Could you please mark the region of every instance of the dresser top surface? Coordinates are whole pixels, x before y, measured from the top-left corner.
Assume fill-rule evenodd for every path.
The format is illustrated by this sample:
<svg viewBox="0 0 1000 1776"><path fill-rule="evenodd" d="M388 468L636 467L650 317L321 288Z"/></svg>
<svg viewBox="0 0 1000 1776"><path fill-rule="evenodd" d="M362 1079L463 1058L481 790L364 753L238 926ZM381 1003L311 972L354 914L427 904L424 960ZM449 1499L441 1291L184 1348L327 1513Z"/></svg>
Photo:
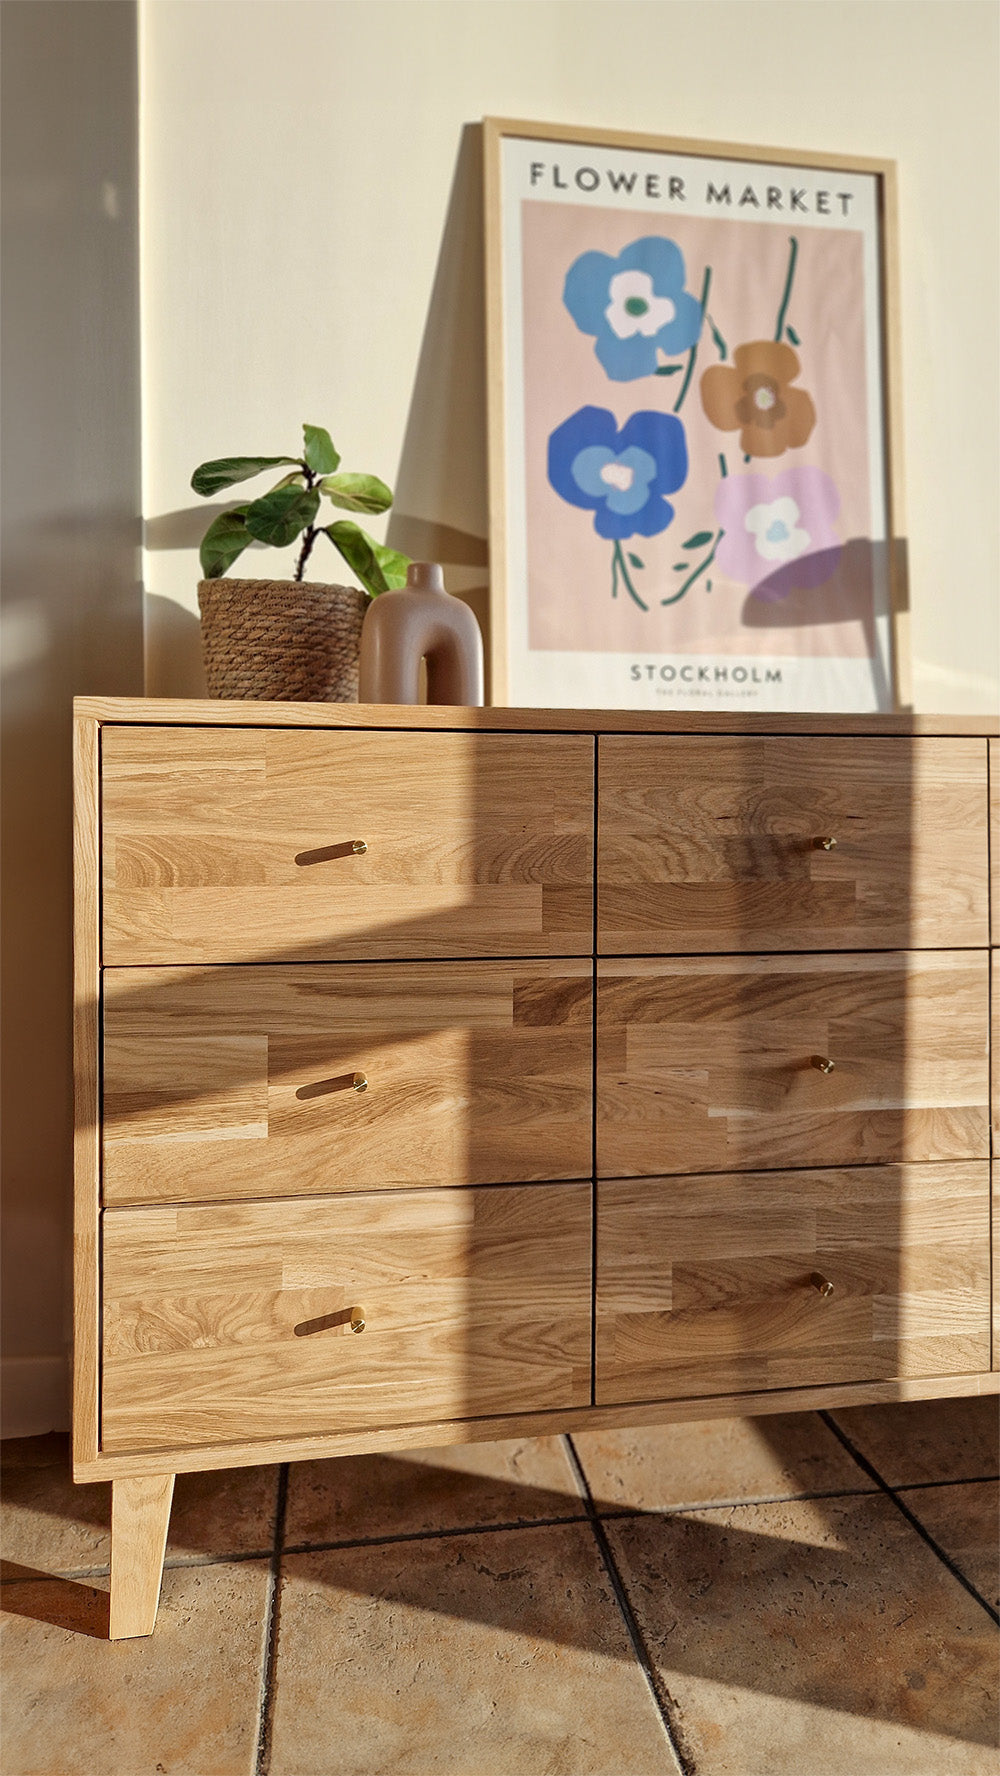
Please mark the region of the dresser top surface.
<svg viewBox="0 0 1000 1776"><path fill-rule="evenodd" d="M438 730L459 731L740 735L860 735L992 737L1000 735L1000 717L987 715L873 714L867 715L705 712L673 710L606 710L486 708L175 699L96 697L74 698L74 713L91 722L157 725Z"/></svg>

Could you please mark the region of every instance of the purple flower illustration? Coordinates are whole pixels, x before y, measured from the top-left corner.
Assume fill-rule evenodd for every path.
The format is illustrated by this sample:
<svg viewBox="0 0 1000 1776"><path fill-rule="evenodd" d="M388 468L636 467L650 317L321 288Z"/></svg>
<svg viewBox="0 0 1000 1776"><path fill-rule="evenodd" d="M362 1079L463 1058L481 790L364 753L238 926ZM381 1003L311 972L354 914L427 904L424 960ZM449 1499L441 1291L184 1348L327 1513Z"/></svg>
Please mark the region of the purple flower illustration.
<svg viewBox="0 0 1000 1776"><path fill-rule="evenodd" d="M669 355L678 355L693 346L701 331L702 305L685 287L685 264L680 248L668 237L648 236L632 242L616 257L594 250L584 253L569 267L564 286L564 302L580 330L595 337L595 353L609 378L622 382L657 372L658 349Z"/></svg>
<svg viewBox="0 0 1000 1776"><path fill-rule="evenodd" d="M619 431L612 412L588 405L578 410L551 434L548 447L548 478L555 491L570 504L594 511L594 526L600 536L617 541L637 534L651 537L667 528L674 516L674 508L663 495L676 491L686 479L688 465L686 441L682 422L674 416L654 411L636 412Z"/></svg>
<svg viewBox="0 0 1000 1776"><path fill-rule="evenodd" d="M754 597L774 601L785 599L793 590L813 589L825 583L834 572L842 551L834 526L841 502L834 482L824 471L812 466L796 466L773 476L754 474L729 477L721 481L715 497L715 513L724 533L715 554L720 570L751 588Z"/></svg>

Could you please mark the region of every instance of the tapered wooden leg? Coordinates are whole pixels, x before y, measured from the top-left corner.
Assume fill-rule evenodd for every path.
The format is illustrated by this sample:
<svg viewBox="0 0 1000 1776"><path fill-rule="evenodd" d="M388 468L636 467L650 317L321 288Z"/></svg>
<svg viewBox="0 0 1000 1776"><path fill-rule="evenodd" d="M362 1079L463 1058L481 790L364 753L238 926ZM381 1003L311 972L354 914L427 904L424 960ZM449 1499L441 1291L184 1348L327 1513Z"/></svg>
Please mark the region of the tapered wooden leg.
<svg viewBox="0 0 1000 1776"><path fill-rule="evenodd" d="M125 1478L112 1482L112 1526L110 1640L150 1635L155 1624L174 1483L174 1474Z"/></svg>

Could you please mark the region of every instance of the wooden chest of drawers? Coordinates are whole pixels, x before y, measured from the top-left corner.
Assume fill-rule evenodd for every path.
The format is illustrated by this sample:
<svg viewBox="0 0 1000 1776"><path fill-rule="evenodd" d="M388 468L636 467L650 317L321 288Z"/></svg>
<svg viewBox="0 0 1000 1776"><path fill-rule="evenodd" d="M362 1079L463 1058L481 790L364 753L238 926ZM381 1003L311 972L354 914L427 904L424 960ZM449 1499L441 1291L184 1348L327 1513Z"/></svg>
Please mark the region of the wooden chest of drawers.
<svg viewBox="0 0 1000 1776"><path fill-rule="evenodd" d="M153 1626L175 1472L622 1423L977 1392L998 1387L995 1332L991 1367L990 1151L998 1146L997 985L990 1098L990 957L1000 926L1000 746L987 723L956 719L752 717L83 700L77 706L77 1138L75 1477L113 1480L112 1635L146 1634Z"/></svg>

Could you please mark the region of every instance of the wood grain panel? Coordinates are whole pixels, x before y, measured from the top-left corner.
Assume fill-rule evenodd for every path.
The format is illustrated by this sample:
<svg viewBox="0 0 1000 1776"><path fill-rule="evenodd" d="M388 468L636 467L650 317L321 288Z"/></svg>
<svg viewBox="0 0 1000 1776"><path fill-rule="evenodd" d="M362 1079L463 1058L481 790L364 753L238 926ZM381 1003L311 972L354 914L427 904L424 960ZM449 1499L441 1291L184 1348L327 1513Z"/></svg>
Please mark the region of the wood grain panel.
<svg viewBox="0 0 1000 1776"><path fill-rule="evenodd" d="M74 1461L93 1460L98 1448L98 1427L100 1336L98 1226L100 1179L100 1140L99 1033L100 973L99 819L100 789L99 731L95 723L78 716L74 719L73 808L74 888L73 979L74 1169L74 1280L73 1431Z"/></svg>
<svg viewBox="0 0 1000 1776"><path fill-rule="evenodd" d="M977 945L987 942L986 750L983 740L940 739L886 740L877 745L859 738L691 738L601 738L598 879L599 948L605 953L784 951ZM817 842L836 840L828 851Z"/></svg>
<svg viewBox="0 0 1000 1776"><path fill-rule="evenodd" d="M988 1157L987 952L956 951L734 959L690 958L601 962L598 966L598 1170L600 1176L913 1160ZM834 1060L829 1076L813 1064L814 1058Z"/></svg>
<svg viewBox="0 0 1000 1776"><path fill-rule="evenodd" d="M989 1354L989 1238L988 1163L977 1162L600 1182L597 1201L597 1403L871 1380L885 1377L983 1370ZM816 1284L832 1286L827 1297Z"/></svg>
<svg viewBox="0 0 1000 1776"><path fill-rule="evenodd" d="M990 739L988 743L989 773L990 872L990 942L996 946L1000 945L1000 740Z"/></svg>
<svg viewBox="0 0 1000 1776"><path fill-rule="evenodd" d="M224 730L120 726L105 730L103 792L104 958L113 964L591 953L593 740L585 736L289 731L240 727Z"/></svg>
<svg viewBox="0 0 1000 1776"><path fill-rule="evenodd" d="M103 1447L111 1452L308 1434L585 1403L590 1399L591 1190L586 1184L467 1190L442 1190L300 1201L106 1211L104 1218L104 1338ZM350 1308L364 1308L364 1333L350 1332Z"/></svg>
<svg viewBox="0 0 1000 1776"><path fill-rule="evenodd" d="M224 700L96 697L75 697L74 712L97 723L209 727L322 729L561 733L796 734L863 734L878 738L920 735L997 736L999 726L997 716L871 713L859 715L668 710L487 708L430 705L336 704Z"/></svg>
<svg viewBox="0 0 1000 1776"><path fill-rule="evenodd" d="M590 1176L591 1168L592 985L590 961L363 964L106 970L104 1022L104 1194L106 1203L245 1197ZM352 1088L356 1072L369 1080L363 1093Z"/></svg>

